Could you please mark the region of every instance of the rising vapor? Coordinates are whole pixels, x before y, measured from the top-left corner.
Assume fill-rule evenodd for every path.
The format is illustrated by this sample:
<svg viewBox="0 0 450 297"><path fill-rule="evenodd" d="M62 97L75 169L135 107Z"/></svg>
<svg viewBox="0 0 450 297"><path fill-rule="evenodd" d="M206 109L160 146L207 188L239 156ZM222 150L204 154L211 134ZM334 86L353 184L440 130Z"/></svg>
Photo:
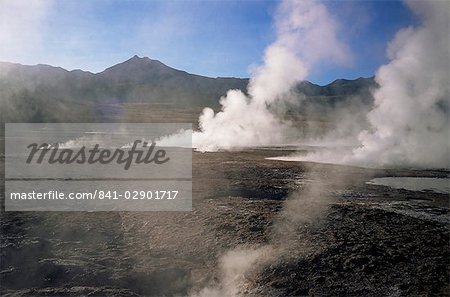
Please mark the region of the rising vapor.
<svg viewBox="0 0 450 297"><path fill-rule="evenodd" d="M210 108L205 108L199 119L199 125L200 131L193 134L193 145L201 150L208 150L227 149L235 147L264 146L285 143L291 134L296 136L296 132L291 128L289 123L280 119L270 111L270 105L279 100L297 83L307 78L309 72L316 63L321 62L344 64L352 63L347 46L337 40L337 24L324 5L316 1L285 1L281 2L275 14L275 21L277 36L275 41L265 49L264 63L254 71L250 81L247 95L239 90L229 90L226 96L219 101L222 106L221 112L216 113Z"/></svg>
<svg viewBox="0 0 450 297"><path fill-rule="evenodd" d="M380 87L374 93L375 107L367 116L375 131L364 131L359 136L362 146L353 151L348 161L362 163L371 163L383 166L390 165L429 167L450 167L449 161L450 119L449 115L450 103L450 54L449 49L450 23L450 2L444 1L417 1L407 0L407 4L420 18L422 22L421 26L417 28L410 27L399 31L393 41L389 44L388 55L391 60L389 64L381 67L377 72L376 79Z"/></svg>
<svg viewBox="0 0 450 297"><path fill-rule="evenodd" d="M375 102L374 107L369 113L367 117L373 129L362 131L358 136L359 146L351 152L338 153L334 152L313 154L301 159L306 160L323 162L352 164L365 166L384 167L400 166L430 168L450 168L449 158L450 134L450 40L450 2L444 1L417 1L409 0L405 2L419 18L421 23L417 28L409 27L399 31L389 45L387 51L390 62L379 69L376 74L376 80L380 87L373 92Z"/></svg>
<svg viewBox="0 0 450 297"><path fill-rule="evenodd" d="M264 64L255 71L249 83L248 96L238 90L231 90L221 100L222 110L216 114L209 108L205 108L200 118L200 132L193 133L193 145L201 150L212 150L239 147L281 144L287 140L291 127L271 113L269 106L280 99L298 82L305 79L315 63L326 61L345 64L351 62L347 47L338 41L336 35L338 27L325 6L317 1L293 1L285 0L280 3L276 15L277 40L265 50ZM272 241L269 245L257 247L239 247L224 254L219 260L220 281L194 293L192 297L220 296L229 297L239 296L246 291L247 275L255 272L277 257L278 250L274 250ZM283 231L294 223L312 221L320 217L327 204L326 199L318 199L318 188L323 189L322 183L317 187L312 187L306 191L294 195L288 200L275 227L278 235L276 242L283 244L287 238ZM280 240L280 233L284 239Z"/></svg>

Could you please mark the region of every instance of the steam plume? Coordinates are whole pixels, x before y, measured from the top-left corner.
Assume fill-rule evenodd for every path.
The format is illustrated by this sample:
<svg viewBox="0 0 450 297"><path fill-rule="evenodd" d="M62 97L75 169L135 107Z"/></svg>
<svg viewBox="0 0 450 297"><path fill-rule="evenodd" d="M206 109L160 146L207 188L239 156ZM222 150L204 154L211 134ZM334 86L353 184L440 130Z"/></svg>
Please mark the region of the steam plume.
<svg viewBox="0 0 450 297"><path fill-rule="evenodd" d="M408 6L422 19L422 25L418 28L409 28L401 30L389 46L388 52L391 62L379 69L376 78L381 87L374 93L376 107L369 113L368 118L370 122L375 128L374 132L365 131L358 136L363 146L353 151L353 160L364 160L381 164L441 167L449 167L449 134L450 80L449 25L450 3L446 1L407 1Z"/></svg>
<svg viewBox="0 0 450 297"><path fill-rule="evenodd" d="M291 1L287 0L281 2L277 10L275 23L277 32L276 41L266 48L263 65L257 68L250 81L247 95L239 90L230 90L225 97L221 98L222 110L216 114L211 108L205 108L199 119L200 132L193 133L193 145L202 150L213 150L224 148L281 144L288 139L291 132L289 123L277 118L270 110L270 105L281 99L296 83L306 78L311 68L318 62L326 62L347 64L351 62L347 47L337 40L337 24L329 14L326 7L319 2L310 0L302 1Z"/></svg>
<svg viewBox="0 0 450 297"><path fill-rule="evenodd" d="M307 157L309 160L373 166L403 166L449 168L450 113L450 54L449 49L450 23L450 3L446 1L417 1L407 0L406 3L421 20L421 24L418 28L410 27L400 30L388 46L387 52L390 62L379 69L376 75L376 80L380 87L374 92L375 106L368 114L368 119L373 129L363 131L357 136L361 145L350 153L328 155L320 154Z"/></svg>

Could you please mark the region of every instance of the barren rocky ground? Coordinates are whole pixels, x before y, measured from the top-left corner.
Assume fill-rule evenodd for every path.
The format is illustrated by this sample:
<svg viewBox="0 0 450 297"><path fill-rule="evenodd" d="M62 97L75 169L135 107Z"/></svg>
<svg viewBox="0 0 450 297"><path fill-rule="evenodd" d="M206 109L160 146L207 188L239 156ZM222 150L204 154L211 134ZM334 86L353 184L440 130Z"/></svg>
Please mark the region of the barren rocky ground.
<svg viewBox="0 0 450 297"><path fill-rule="evenodd" d="M366 184L372 177L397 176L449 177L448 171L379 170L333 165L266 160L265 158L290 153L283 150L248 149L243 151L208 153L193 153L193 212L74 212L68 213L46 212L1 212L1 263L0 276L2 296L182 296L193 294L208 286L221 286L220 257L228 251L238 248L255 248L269 246L276 251L270 259L245 274L244 283L239 289L239 294L252 296L447 296L449 291L449 195L430 192L413 192ZM288 213L293 202L300 206L298 215Z"/></svg>

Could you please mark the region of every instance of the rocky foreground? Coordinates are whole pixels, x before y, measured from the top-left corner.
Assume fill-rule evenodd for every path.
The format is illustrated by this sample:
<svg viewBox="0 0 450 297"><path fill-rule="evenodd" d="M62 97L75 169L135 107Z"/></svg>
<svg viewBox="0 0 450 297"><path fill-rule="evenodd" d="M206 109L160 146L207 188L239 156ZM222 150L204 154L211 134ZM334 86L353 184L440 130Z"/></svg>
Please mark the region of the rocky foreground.
<svg viewBox="0 0 450 297"><path fill-rule="evenodd" d="M449 291L449 195L429 192L413 192L366 184L372 177L395 176L449 177L448 171L373 170L333 165L265 160L264 158L285 154L289 151L256 149L237 152L193 153L193 212L78 212L68 213L46 212L1 212L1 254L0 283L2 296L177 296L219 294L231 294L253 296L447 296ZM233 262L232 251L250 251L248 255ZM250 261L254 251L270 251L258 254Z"/></svg>

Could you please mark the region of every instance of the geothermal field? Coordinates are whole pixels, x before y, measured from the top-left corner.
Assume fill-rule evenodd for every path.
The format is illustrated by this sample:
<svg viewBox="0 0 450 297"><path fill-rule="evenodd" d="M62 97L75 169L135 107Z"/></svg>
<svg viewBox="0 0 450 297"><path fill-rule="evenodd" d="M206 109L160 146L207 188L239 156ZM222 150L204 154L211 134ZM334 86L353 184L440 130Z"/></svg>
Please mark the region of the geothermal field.
<svg viewBox="0 0 450 297"><path fill-rule="evenodd" d="M1 274L2 296L279 296L404 296L445 296L448 292L449 233L448 224L448 194L437 193L431 190L411 191L366 183L376 177L405 177L448 178L448 170L382 170L303 162L299 163L268 160L264 158L290 153L286 148L273 149L249 149L231 152L193 153L193 212L71 212L8 212L2 214L2 267Z"/></svg>
<svg viewBox="0 0 450 297"><path fill-rule="evenodd" d="M347 11L337 6L338 1L284 0L278 2L200 3L222 13L232 4L229 30L241 19L233 17L237 9L250 5L243 28L253 28L264 23L255 10L270 10L270 33L250 35L265 42L259 65L252 64L250 78L200 76L172 68L157 60L136 56L97 73L44 65L27 66L18 63L0 62L0 178L0 295L14 297L37 296L183 296L196 297L287 296L449 296L450 230L450 3L446 1L365 1L343 4ZM83 17L63 19L62 28L79 18L95 27L124 15L141 20L137 29L126 34L144 36L157 31L157 37L141 42L128 39L111 43L96 54L113 55L113 47L124 48L132 44L155 51L174 35L180 48L173 56L183 55L183 42L195 37L188 28L193 19L202 24L199 3L192 1L178 17L195 16L186 23L173 16L154 24L132 7L150 3L136 1L125 8L112 0L99 13L83 18L98 2L77 10ZM67 3L7 1L0 3L0 19L13 23L0 30L0 42L10 43L11 52L29 43L13 38L24 34L38 50L57 43L50 32L37 36L39 30L59 28L45 18L74 11ZM109 203L96 193L102 186L111 191L132 190L135 184L155 190L157 183L175 188L187 185L180 195L184 204L174 209L175 198L167 197L169 208L154 208L163 198L153 196L129 209L128 197L119 204ZM100 201L55 204L50 201L22 202L30 191L47 192L63 189L94 194ZM59 61L67 63L83 43L111 34L94 35L95 30L83 23L88 35L63 32L72 38L63 45L66 53ZM357 75L362 58L355 51L375 53L379 46L386 54L372 75ZM309 81L322 71L334 76L333 67L351 67L357 79L334 78L332 83L320 85ZM372 22L377 25L376 44L362 45L366 40L351 37L363 35L357 27ZM209 15L203 27L220 27L220 20ZM187 3L179 1L160 11L172 13ZM123 23L107 28L119 36L127 25ZM391 13L404 17L404 23L394 23ZM213 60L233 59L218 51ZM97 159L83 155L87 152L99 152ZM390 38L380 46L379 42L387 31ZM0 47L0 60L8 56ZM257 44L246 39L248 49ZM241 30L232 36L239 39Z"/></svg>

